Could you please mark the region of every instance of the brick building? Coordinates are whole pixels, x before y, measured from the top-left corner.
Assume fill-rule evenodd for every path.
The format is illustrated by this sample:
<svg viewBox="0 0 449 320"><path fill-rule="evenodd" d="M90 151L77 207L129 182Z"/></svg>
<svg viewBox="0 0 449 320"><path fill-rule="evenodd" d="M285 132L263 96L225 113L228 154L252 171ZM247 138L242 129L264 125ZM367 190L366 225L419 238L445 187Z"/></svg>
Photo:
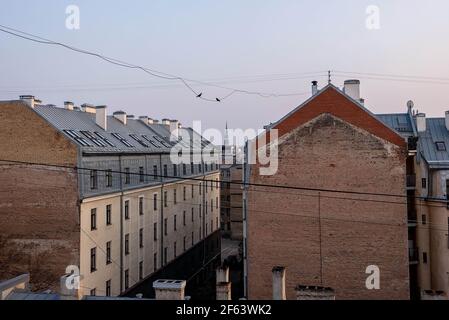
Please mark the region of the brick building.
<svg viewBox="0 0 449 320"><path fill-rule="evenodd" d="M244 234L246 256L245 260L246 290L249 299L270 299L272 291L271 271L274 266L284 266L287 272L286 289L287 299L295 299L295 288L299 286L328 287L334 290L336 299L409 299L409 285L408 235L406 193L406 161L408 154L406 139L366 109L359 93L359 81L345 81L345 88L341 90L331 84L319 90L314 82L312 97L268 128L278 130L278 171L273 175L259 175L261 164L252 164L245 168L245 180L253 184L303 188L274 188L267 186L250 186L246 188L246 205ZM367 268L371 265L378 266L380 271L380 289L368 290L366 286Z"/></svg>
<svg viewBox="0 0 449 320"><path fill-rule="evenodd" d="M0 266L0 279L7 279L30 271L33 289L60 288L57 279L66 273L66 267L72 265L79 268L81 275L80 295L115 295L125 294L151 275L176 262L192 248L219 232L219 175L218 159L214 158L215 147L190 128L183 128L177 121L164 119L161 124L145 116L136 119L122 111L108 117L106 107L84 105L80 108L67 101L64 108L44 104L30 96L23 96L21 101L0 101ZM171 155L172 149L182 157L182 163L175 163Z"/></svg>

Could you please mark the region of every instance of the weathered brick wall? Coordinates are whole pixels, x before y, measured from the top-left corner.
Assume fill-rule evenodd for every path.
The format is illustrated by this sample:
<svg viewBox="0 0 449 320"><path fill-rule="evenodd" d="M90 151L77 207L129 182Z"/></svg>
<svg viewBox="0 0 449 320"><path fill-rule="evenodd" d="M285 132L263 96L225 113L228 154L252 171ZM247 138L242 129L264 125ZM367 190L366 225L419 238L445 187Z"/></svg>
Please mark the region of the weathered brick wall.
<svg viewBox="0 0 449 320"><path fill-rule="evenodd" d="M313 285L331 287L336 291L336 299L409 299L407 240L407 218L405 198L385 197L297 190L250 187L249 192L248 225L248 285L250 299L270 299L272 295L271 270L275 266L286 266L287 299L295 299L294 287L298 285ZM389 194L405 194L405 148L379 138L328 113L324 113L284 135L279 148L279 169L275 176L260 176L257 164L252 166L251 182L256 183ZM380 290L367 290L364 283L368 275L364 273L368 265L377 265L380 269ZM384 203L386 199L400 204ZM395 138L386 133L383 137ZM360 199L377 201L360 201Z"/></svg>
<svg viewBox="0 0 449 320"><path fill-rule="evenodd" d="M59 277L63 275L68 264L79 265L79 214L77 184L77 175L72 169L0 163L0 248L0 280L7 279L26 272L31 272L32 289L57 289L59 285ZM20 101L0 103L0 160L15 160L29 162L76 166L77 147L51 127L27 106Z"/></svg>

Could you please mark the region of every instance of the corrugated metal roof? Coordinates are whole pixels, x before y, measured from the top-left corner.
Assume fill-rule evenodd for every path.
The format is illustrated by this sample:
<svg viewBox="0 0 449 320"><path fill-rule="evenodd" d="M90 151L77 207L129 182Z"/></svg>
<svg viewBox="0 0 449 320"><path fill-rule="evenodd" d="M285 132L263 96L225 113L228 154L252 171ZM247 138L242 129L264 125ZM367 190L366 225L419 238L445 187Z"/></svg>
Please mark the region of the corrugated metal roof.
<svg viewBox="0 0 449 320"><path fill-rule="evenodd" d="M84 153L169 153L171 148L177 143L170 141L170 132L167 125L159 124L145 124L142 120L128 118L126 126L113 116L107 116L107 132L96 124L95 114L85 112L76 110L69 110L49 105L36 105L34 110L57 129L63 133L80 147ZM73 130L78 133L81 131L97 132L106 138L115 145L115 147L109 146L104 147L100 146L87 146L83 145L67 134L64 130ZM117 133L127 140L133 147L127 146L117 138L111 134ZM191 136L195 134L201 137L190 128L182 128L181 131ZM147 147L142 145L137 141L133 139L130 135L135 135L147 145ZM201 144L193 143L194 149L200 148ZM85 139L90 143L90 139ZM184 147L188 145L183 143ZM143 135L147 138L142 138ZM152 140L150 142L146 139Z"/></svg>
<svg viewBox="0 0 449 320"><path fill-rule="evenodd" d="M376 114L375 116L386 125L397 132L402 136L406 138L413 135L413 129L409 114L407 113L396 113L394 114Z"/></svg>
<svg viewBox="0 0 449 320"><path fill-rule="evenodd" d="M419 149L422 155L425 159L431 166L436 165L441 165L441 163L445 163L449 166L449 132L445 125L445 118L426 118L426 132L418 132L418 143ZM444 142L446 150L440 151L437 149L436 142Z"/></svg>
<svg viewBox="0 0 449 320"><path fill-rule="evenodd" d="M7 296L7 300L60 300L60 298L59 294L55 294L51 293L49 294L41 293L21 292L17 292L13 291L12 293Z"/></svg>

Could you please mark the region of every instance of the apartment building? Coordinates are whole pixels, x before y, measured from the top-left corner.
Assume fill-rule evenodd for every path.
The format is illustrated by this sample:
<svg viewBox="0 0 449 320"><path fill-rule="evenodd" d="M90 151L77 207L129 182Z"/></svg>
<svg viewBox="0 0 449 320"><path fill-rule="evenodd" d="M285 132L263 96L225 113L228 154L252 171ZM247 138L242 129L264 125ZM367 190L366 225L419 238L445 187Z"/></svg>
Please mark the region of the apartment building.
<svg viewBox="0 0 449 320"><path fill-rule="evenodd" d="M278 150L278 167L273 175L260 175L262 166L255 158L253 151L254 141L247 146L249 150L245 167L245 181L251 184L244 189L244 248L246 296L250 299L272 299L272 268L283 267L286 271L286 299L295 299L295 288L305 286L315 288L332 288L336 299L409 299L409 259L408 250L409 240L406 193L406 166L409 153L406 139L369 111L360 97L360 81L348 80L342 90L330 83L319 91L316 81L312 86L312 96L277 122L267 127L266 134L269 138L267 144L260 142L256 144L257 150L268 149L277 142ZM371 273L372 268L377 269L380 281L379 288L367 286L367 280ZM278 139L271 141L271 129L278 129Z"/></svg>
<svg viewBox="0 0 449 320"><path fill-rule="evenodd" d="M0 192L0 231L7 249L0 252L2 261L7 262L0 272L0 279L31 271L31 283L35 288L52 287L57 290L60 285L50 281L78 268L81 276L79 295L117 295L124 294L153 274L171 263L220 229L219 212L220 208L218 150L213 145L191 129L182 127L178 121L165 119L159 122L146 116L136 118L121 111L107 116L107 107L86 105L79 107L68 101L63 108L43 104L32 96L22 96L20 101L0 101Z"/></svg>
<svg viewBox="0 0 449 320"><path fill-rule="evenodd" d="M233 240L243 240L243 224L242 197L243 165L240 163L235 163L233 164L225 164L221 166L221 206L222 204L221 213L222 228L225 234Z"/></svg>
<svg viewBox="0 0 449 320"><path fill-rule="evenodd" d="M412 297L416 299L423 298L431 292L449 298L449 243L448 239L449 229L449 208L447 204L449 192L449 153L447 147L449 143L449 112L445 112L445 117L427 118L425 114L417 111L412 101L409 100L406 113L380 115L381 119L412 141L415 152L411 154L407 162L407 185L409 216L409 239L410 275Z"/></svg>

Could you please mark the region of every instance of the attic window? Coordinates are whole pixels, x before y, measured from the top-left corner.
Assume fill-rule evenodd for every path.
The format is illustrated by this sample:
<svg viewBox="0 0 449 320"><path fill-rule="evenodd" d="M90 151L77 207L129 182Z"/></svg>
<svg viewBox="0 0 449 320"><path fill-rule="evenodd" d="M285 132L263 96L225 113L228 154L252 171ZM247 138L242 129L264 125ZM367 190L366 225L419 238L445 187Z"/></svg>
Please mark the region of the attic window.
<svg viewBox="0 0 449 320"><path fill-rule="evenodd" d="M125 146L130 147L135 147L131 144L123 137L118 133L112 133L113 136L124 144Z"/></svg>
<svg viewBox="0 0 449 320"><path fill-rule="evenodd" d="M88 131L80 131L81 135L82 134L89 139L97 146L101 147L105 147L107 146L105 142L101 140L96 136L90 132Z"/></svg>
<svg viewBox="0 0 449 320"><path fill-rule="evenodd" d="M89 147L93 146L89 141L82 137L76 132L73 130L63 130L63 131L76 141L83 146L89 146Z"/></svg>
<svg viewBox="0 0 449 320"><path fill-rule="evenodd" d="M103 142L112 147L115 147L115 145L110 141L102 135L100 133L96 132L94 132L95 136L96 136L103 141Z"/></svg>
<svg viewBox="0 0 449 320"><path fill-rule="evenodd" d="M148 148L149 146L141 139L135 134L130 134L131 139L132 138L136 141L141 145Z"/></svg>
<svg viewBox="0 0 449 320"><path fill-rule="evenodd" d="M439 141L440 142L435 142L436 147L438 151L446 151L446 149L445 142Z"/></svg>
<svg viewBox="0 0 449 320"><path fill-rule="evenodd" d="M152 140L147 136L146 135L142 135L143 138L154 146L154 147L159 148L161 147L158 145Z"/></svg>

